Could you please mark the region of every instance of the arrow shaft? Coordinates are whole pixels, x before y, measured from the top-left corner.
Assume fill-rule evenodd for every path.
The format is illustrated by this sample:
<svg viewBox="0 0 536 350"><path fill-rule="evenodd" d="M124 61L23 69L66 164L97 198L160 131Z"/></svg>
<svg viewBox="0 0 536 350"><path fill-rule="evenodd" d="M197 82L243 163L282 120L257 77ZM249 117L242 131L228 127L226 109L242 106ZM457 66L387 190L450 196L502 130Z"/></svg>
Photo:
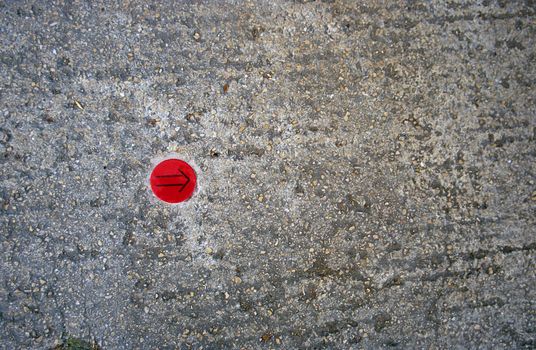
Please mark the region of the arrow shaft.
<svg viewBox="0 0 536 350"><path fill-rule="evenodd" d="M184 177L184 175L180 174L178 175L160 175L155 177L160 178L167 178L180 177Z"/></svg>

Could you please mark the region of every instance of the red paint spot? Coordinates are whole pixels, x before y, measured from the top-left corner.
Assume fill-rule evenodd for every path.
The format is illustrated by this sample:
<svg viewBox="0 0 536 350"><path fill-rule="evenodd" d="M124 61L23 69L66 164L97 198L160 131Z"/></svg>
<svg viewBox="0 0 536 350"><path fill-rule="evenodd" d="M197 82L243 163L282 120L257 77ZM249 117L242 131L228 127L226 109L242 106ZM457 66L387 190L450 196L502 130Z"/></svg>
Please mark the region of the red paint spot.
<svg viewBox="0 0 536 350"><path fill-rule="evenodd" d="M151 189L155 196L161 200L168 203L177 203L185 201L191 197L196 187L197 179L194 169L187 163L178 159L168 159L159 163L153 170L150 177L150 183Z"/></svg>

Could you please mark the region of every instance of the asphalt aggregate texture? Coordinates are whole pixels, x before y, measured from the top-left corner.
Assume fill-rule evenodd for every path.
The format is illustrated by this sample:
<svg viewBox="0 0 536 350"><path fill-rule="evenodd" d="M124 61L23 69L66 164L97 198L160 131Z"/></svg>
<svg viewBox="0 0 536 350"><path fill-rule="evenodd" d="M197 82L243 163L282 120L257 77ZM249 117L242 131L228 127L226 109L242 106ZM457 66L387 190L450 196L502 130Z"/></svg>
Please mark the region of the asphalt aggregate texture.
<svg viewBox="0 0 536 350"><path fill-rule="evenodd" d="M536 3L532 1L459 0L333 1L7 1L0 3L0 349L98 348L103 349L456 349L534 349L536 345ZM191 199L175 206L161 202L149 191L148 177L157 160L175 156L190 163L197 173L197 189Z"/></svg>

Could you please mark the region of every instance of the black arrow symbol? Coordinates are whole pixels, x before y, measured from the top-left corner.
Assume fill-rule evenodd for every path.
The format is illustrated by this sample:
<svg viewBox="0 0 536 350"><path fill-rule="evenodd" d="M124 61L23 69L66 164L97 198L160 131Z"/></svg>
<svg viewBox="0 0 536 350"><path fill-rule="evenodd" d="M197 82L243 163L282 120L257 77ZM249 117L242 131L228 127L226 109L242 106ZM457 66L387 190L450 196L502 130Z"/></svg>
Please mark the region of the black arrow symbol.
<svg viewBox="0 0 536 350"><path fill-rule="evenodd" d="M160 175L155 177L160 178L167 178L182 177L186 178L186 182L181 184L180 183L174 184L176 183L166 184L158 184L155 186L160 187L181 187L178 192L181 192L187 186L190 181L189 177L179 168L178 170L181 174L173 175Z"/></svg>

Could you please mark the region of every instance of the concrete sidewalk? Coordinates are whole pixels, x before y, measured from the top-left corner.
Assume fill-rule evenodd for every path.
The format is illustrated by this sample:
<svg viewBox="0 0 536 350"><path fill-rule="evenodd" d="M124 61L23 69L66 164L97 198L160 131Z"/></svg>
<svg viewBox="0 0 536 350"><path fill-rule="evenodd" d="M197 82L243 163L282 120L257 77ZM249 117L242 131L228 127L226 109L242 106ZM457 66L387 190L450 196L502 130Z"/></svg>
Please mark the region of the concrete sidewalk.
<svg viewBox="0 0 536 350"><path fill-rule="evenodd" d="M494 348L515 349L536 347L535 282L536 212L536 6L534 1L151 1L132 0L116 6L107 1L0 2L0 349L98 348L103 349L225 349ZM190 201L173 207L157 201L148 189L147 180L155 159L173 153L190 162L198 169L198 191Z"/></svg>

